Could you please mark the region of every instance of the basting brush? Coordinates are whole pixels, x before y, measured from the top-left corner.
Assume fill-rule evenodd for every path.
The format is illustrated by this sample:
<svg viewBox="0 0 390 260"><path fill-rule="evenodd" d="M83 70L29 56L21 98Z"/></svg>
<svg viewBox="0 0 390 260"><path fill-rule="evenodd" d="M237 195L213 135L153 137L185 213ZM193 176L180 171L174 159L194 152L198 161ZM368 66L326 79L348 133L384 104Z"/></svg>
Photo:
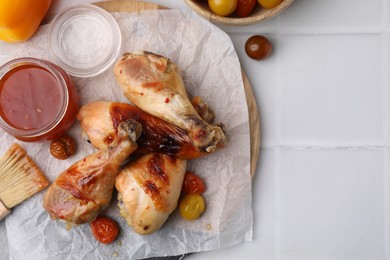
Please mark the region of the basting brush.
<svg viewBox="0 0 390 260"><path fill-rule="evenodd" d="M11 211L10 209L14 207L41 190L48 186L49 182L35 163L27 154L25 150L19 145L15 143L8 150L0 159L0 220L6 217Z"/></svg>

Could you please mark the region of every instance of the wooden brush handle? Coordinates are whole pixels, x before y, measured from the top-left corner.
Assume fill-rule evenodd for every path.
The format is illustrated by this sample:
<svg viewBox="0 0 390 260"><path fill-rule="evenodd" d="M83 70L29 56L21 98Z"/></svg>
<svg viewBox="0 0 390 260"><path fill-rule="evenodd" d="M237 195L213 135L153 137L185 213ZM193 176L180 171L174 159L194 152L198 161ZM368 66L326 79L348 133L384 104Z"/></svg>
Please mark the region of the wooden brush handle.
<svg viewBox="0 0 390 260"><path fill-rule="evenodd" d="M10 211L0 200L0 221L6 217L7 215L11 213L11 209Z"/></svg>

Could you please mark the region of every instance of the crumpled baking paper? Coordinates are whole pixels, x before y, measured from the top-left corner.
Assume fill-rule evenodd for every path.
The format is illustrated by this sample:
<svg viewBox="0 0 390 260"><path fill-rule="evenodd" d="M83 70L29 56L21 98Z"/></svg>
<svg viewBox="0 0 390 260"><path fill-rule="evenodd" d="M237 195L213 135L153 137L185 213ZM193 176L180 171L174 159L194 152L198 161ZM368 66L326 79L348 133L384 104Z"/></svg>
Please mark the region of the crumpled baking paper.
<svg viewBox="0 0 390 260"><path fill-rule="evenodd" d="M121 28L122 36L121 53L139 50L147 50L170 58L181 68L184 81L190 95L199 95L203 97L216 114L216 120L224 123L229 142L226 147L206 157L189 161L188 168L203 177L208 188L204 194L207 209L202 217L194 222L181 219L179 212L175 210L161 229L150 235L142 236L135 233L120 216L116 203L116 193L109 208L104 214L111 216L119 223L121 232L117 241L109 245L103 245L95 240L88 225L82 225L66 230L64 222L51 220L41 205L45 190L14 208L12 213L0 225L1 242L0 246L1 258L22 259L105 259L115 257L115 259L135 259L159 256L168 256L216 249L252 240L252 226L253 220L251 204L250 150L249 122L239 60L229 37L219 29L190 11L168 10L146 11L139 13L112 13ZM2 155L14 141L20 143L43 170L51 182L72 163L95 151L93 147L82 139L79 125L77 121L69 132L77 140L78 150L76 155L64 161L55 160L49 153L49 142L23 143L0 130L0 151ZM100 75L90 78L72 78L77 86L82 104L97 100L104 100L128 102L115 82L112 67ZM19 57L26 56L50 60L47 44L48 25L43 25L33 38L22 44L0 44L1 62ZM74 48L79 47L75 41Z"/></svg>

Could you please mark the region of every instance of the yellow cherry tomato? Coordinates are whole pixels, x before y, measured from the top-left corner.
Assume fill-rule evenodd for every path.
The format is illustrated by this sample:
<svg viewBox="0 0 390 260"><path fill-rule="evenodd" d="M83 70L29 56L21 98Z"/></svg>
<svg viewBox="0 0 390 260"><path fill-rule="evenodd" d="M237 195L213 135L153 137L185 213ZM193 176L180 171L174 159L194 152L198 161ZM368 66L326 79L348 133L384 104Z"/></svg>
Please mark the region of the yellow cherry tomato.
<svg viewBox="0 0 390 260"><path fill-rule="evenodd" d="M260 5L264 8L269 9L273 8L280 4L283 0L257 0Z"/></svg>
<svg viewBox="0 0 390 260"><path fill-rule="evenodd" d="M216 14L222 16L227 16L233 13L235 10L237 6L237 0L208 0L208 3L211 10Z"/></svg>
<svg viewBox="0 0 390 260"><path fill-rule="evenodd" d="M189 194L187 195L186 195L181 199L179 207L180 213L183 218L187 220L195 220L199 218L204 211L205 209L205 203L204 199L201 195L195 194Z"/></svg>

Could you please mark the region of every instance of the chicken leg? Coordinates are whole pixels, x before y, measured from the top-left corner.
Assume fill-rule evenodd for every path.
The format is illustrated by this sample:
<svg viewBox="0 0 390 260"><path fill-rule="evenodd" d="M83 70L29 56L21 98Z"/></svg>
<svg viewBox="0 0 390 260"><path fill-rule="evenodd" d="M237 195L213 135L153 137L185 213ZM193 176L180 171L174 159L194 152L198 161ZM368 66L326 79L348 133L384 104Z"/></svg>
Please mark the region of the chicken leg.
<svg viewBox="0 0 390 260"><path fill-rule="evenodd" d="M175 210L179 198L186 169L187 161L176 158L172 156L161 154L149 154L139 158L125 166L121 171L116 178L116 187L118 191L118 204L121 216L125 218L128 224L133 227L135 232L139 234L149 234L157 230L164 224L168 217Z"/></svg>
<svg viewBox="0 0 390 260"><path fill-rule="evenodd" d="M78 224L89 222L94 220L99 213L107 207L111 199L116 177L122 164L137 147L136 141L140 135L141 131L141 125L134 120L128 120L118 125L118 133L113 143L99 151L88 156L74 164L58 176L54 183L50 186L44 196L44 208L49 212L51 219L62 219L69 223Z"/></svg>
<svg viewBox="0 0 390 260"><path fill-rule="evenodd" d="M125 95L131 102L146 112L177 126L187 131L197 149L204 151L208 153L212 152L220 145L225 143L225 135L223 131L219 126L211 125L204 121L199 115L189 100L185 87L178 68L173 62L166 58L152 53L140 51L142 52L124 54L120 60L115 64L114 71L115 76Z"/></svg>
<svg viewBox="0 0 390 260"><path fill-rule="evenodd" d="M153 152L162 153L173 155L183 159L192 159L209 154L197 149L190 138L185 131L178 127L165 121L151 115L130 104L104 101L96 101L87 104L81 107L78 113L77 118L85 136L92 144L96 149L101 149L113 142L117 133L116 128L119 123L128 119L136 119L142 126L142 133L137 142L139 147L134 154L145 154Z"/></svg>

